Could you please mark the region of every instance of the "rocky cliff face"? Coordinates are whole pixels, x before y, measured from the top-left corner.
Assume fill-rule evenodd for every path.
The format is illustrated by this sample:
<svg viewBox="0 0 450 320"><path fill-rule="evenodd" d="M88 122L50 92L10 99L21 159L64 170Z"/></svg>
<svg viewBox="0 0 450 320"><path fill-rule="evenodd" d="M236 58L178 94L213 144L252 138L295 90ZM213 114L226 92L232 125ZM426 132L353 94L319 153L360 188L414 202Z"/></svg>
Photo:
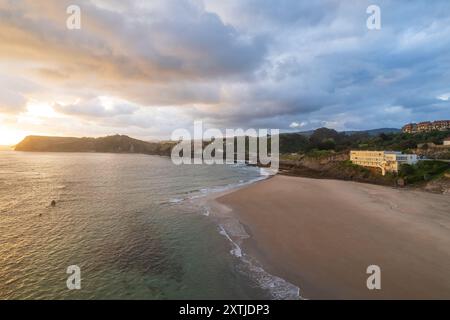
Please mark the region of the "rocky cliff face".
<svg viewBox="0 0 450 320"><path fill-rule="evenodd" d="M413 152L415 153L419 156L424 157L431 159L437 159L450 160L450 146L438 145L436 145L432 143L426 143L419 145L417 149Z"/></svg>
<svg viewBox="0 0 450 320"><path fill-rule="evenodd" d="M280 167L283 169L290 169L295 168L302 167L313 170L322 171L327 168L333 167L337 163L349 160L349 156L348 151L344 153L337 153L318 157L314 157L303 155L299 155L294 159L285 159L280 161Z"/></svg>
<svg viewBox="0 0 450 320"><path fill-rule="evenodd" d="M424 190L431 192L444 194L450 196L450 174L447 174L442 177L438 179L429 182L424 186Z"/></svg>
<svg viewBox="0 0 450 320"><path fill-rule="evenodd" d="M385 185L396 185L396 181L395 177L389 176L382 176L380 171L375 168L366 168L352 164L349 160L349 152L345 152L341 153L336 153L324 156L318 157L299 156L299 158L295 160L280 160L280 172L283 174L309 177L316 178L322 178L348 180Z"/></svg>

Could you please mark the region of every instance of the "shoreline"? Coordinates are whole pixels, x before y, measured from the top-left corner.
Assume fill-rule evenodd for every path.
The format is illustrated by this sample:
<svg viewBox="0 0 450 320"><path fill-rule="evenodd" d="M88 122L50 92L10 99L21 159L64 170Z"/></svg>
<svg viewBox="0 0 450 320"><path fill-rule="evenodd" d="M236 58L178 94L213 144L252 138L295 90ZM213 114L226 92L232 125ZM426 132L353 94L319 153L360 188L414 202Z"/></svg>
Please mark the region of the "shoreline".
<svg viewBox="0 0 450 320"><path fill-rule="evenodd" d="M299 288L300 298L313 299L413 299L450 298L450 247L450 213L446 212L450 206L450 197L419 191L407 190L349 181L305 178L277 175L234 189L212 195L204 201L210 207L211 215L219 224L224 226L232 242L236 242L246 255L255 259L269 274L282 279ZM382 290L368 290L366 286L366 267L372 264L380 265L382 272Z"/></svg>
<svg viewBox="0 0 450 320"><path fill-rule="evenodd" d="M261 264L256 255L250 253L245 244L253 238L247 226L240 221L238 217L231 208L217 201L218 198L234 193L249 187L263 183L275 177L272 174L258 180L249 182L231 189L213 193L203 198L196 199L197 205L204 208L208 213L208 218L212 219L219 229L219 233L229 241L231 247L230 254L238 259L246 275L254 281L259 287L268 291L271 295L272 299L281 300L299 300L304 299L301 295L300 288L283 278L273 274L267 270L265 265Z"/></svg>

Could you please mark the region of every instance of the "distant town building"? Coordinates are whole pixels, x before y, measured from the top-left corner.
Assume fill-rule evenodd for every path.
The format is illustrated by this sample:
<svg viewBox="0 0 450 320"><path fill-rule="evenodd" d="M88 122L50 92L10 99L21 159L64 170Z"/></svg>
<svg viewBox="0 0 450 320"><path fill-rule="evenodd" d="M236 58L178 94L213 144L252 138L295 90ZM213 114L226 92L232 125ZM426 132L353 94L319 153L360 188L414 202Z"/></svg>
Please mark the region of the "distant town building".
<svg viewBox="0 0 450 320"><path fill-rule="evenodd" d="M402 154L401 152L393 151L359 151L352 150L350 153L350 160L355 164L363 166L368 167L380 168L383 176L388 172L398 172L401 164L413 164L417 163L417 155L413 154Z"/></svg>
<svg viewBox="0 0 450 320"><path fill-rule="evenodd" d="M417 132L417 124L411 123L410 124L404 125L402 128L402 132L406 133L410 133Z"/></svg>
<svg viewBox="0 0 450 320"><path fill-rule="evenodd" d="M406 133L428 132L436 130L441 131L450 130L450 120L440 120L432 122L429 121L417 123L411 123L406 125L402 127L402 131Z"/></svg>

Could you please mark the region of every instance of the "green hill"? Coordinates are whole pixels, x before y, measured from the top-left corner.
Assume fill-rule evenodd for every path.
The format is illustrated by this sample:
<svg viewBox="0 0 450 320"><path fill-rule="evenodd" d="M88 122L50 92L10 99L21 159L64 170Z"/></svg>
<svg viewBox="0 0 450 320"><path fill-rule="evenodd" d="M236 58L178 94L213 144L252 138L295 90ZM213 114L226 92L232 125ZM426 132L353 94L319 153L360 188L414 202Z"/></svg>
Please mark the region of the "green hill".
<svg viewBox="0 0 450 320"><path fill-rule="evenodd" d="M117 153L136 153L156 155L170 155L171 149L174 143L170 142L147 142L131 138L124 135L116 135L97 138L85 138L63 137L33 136L28 136L18 144L16 145L15 150L20 151L49 152L94 152Z"/></svg>
<svg viewBox="0 0 450 320"><path fill-rule="evenodd" d="M450 131L435 131L419 133L415 133L389 132L390 129L378 129L366 131L352 132L338 132L332 129L324 128L320 128L315 130L308 136L301 133L294 133L280 134L280 153L284 154L289 153L294 153L305 154L318 151L332 151L336 152L347 151L351 149L370 150L392 150L408 152L417 148L419 144L431 142L440 145L446 137L450 136ZM377 132L381 133L375 134Z"/></svg>

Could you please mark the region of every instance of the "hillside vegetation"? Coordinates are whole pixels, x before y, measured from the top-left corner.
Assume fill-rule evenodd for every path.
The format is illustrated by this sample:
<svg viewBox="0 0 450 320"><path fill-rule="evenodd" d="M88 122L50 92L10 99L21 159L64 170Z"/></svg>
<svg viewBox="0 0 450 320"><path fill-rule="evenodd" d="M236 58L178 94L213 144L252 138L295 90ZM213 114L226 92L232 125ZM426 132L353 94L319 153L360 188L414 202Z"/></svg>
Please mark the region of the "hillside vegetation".
<svg viewBox="0 0 450 320"><path fill-rule="evenodd" d="M412 134L397 132L383 132L377 135L371 135L364 132L351 134L339 133L332 129L322 128L316 130L309 136L294 134L280 135L280 144L281 156L280 167L283 173L293 175L307 176L321 178L330 178L389 185L407 184L421 186L430 191L445 192L449 189L450 163L438 160L450 160L450 148L442 147L443 139L450 136L450 131L437 131ZM349 152L351 150L391 150L417 154L433 160L421 161L414 165L403 165L399 173L388 173L382 177L380 170L375 168L367 168L352 164L349 159ZM435 147L422 146L427 143Z"/></svg>
<svg viewBox="0 0 450 320"><path fill-rule="evenodd" d="M418 145L424 143L431 142L438 145L442 143L444 138L450 136L450 131L436 131L412 134L399 132L381 133L377 135L372 135L366 132L358 132L350 134L344 133L340 133L332 129L325 128L321 128L314 131L310 136L294 133L280 135L280 153L298 153L305 154L319 150L324 150L338 152L352 149L369 150L391 150L407 152L417 149Z"/></svg>
<svg viewBox="0 0 450 320"><path fill-rule="evenodd" d="M405 178L410 183L414 183L428 181L438 178L442 177L446 172L450 173L450 164L445 162L439 161L421 161L414 165L404 164L401 167L399 171L399 176Z"/></svg>
<svg viewBox="0 0 450 320"><path fill-rule="evenodd" d="M29 136L16 145L15 150L20 151L58 152L95 152L118 153L136 153L156 155L169 155L174 144L171 142L147 142L131 138L124 135L116 135L98 138L84 138L62 137Z"/></svg>

